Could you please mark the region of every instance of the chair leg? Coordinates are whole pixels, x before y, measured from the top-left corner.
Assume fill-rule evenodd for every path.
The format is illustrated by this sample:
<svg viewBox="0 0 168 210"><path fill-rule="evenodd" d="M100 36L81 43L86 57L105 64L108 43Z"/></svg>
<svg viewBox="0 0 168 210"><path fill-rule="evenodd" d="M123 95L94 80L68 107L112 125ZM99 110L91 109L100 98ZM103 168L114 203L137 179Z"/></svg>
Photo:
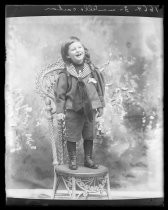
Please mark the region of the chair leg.
<svg viewBox="0 0 168 210"><path fill-rule="evenodd" d="M76 184L75 179L77 178L73 177L72 178L72 199L76 199Z"/></svg>
<svg viewBox="0 0 168 210"><path fill-rule="evenodd" d="M52 197L54 200L56 192L58 188L60 181L60 177L58 176L57 175L55 171L54 172L54 178L53 191L53 196Z"/></svg>
<svg viewBox="0 0 168 210"><path fill-rule="evenodd" d="M107 194L109 200L110 198L110 183L109 176L108 172L106 176L107 188Z"/></svg>

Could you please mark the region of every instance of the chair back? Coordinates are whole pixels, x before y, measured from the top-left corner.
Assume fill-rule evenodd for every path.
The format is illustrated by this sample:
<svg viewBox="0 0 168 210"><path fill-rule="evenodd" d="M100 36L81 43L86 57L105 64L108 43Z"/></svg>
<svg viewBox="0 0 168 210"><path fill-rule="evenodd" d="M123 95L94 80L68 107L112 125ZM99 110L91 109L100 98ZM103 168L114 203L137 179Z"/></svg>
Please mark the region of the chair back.
<svg viewBox="0 0 168 210"><path fill-rule="evenodd" d="M52 64L49 65L43 68L38 74L36 78L36 91L41 97L44 100L46 108L48 122L49 128L49 132L50 138L52 145L53 160L53 164L63 164L67 162L67 153L66 149L65 132L65 122L61 120L57 120L55 115L54 117L55 112L56 114L56 109L54 91L54 86L57 80L59 72L63 69L65 68L64 61L63 63L62 59L58 59L56 63ZM53 118L56 119L56 124L57 132L55 132L54 124L53 122Z"/></svg>

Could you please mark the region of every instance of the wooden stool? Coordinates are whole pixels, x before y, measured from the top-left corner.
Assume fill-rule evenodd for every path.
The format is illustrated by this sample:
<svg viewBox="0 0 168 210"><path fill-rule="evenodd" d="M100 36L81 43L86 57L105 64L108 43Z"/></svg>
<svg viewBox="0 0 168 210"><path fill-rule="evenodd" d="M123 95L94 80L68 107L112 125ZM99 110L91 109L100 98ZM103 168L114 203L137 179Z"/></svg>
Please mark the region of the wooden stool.
<svg viewBox="0 0 168 210"><path fill-rule="evenodd" d="M86 167L80 166L79 166L77 170L70 170L67 165L55 165L54 168L54 178L53 195L53 199L55 198L57 191L59 185L61 181L63 182L65 186L68 193L67 199L68 198L76 200L83 196L83 199L85 199L90 195L99 194L101 197L103 194L103 192L105 192L108 199L110 198L110 186L108 169L104 166L100 165L98 169L91 169ZM79 190L76 189L78 188Z"/></svg>

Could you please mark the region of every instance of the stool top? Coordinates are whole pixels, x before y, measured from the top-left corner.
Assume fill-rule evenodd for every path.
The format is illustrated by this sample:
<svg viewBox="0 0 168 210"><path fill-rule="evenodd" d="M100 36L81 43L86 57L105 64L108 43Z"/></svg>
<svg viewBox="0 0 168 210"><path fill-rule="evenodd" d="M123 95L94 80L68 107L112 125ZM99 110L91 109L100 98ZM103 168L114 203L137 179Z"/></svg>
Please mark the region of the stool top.
<svg viewBox="0 0 168 210"><path fill-rule="evenodd" d="M108 173L108 168L104 166L101 165L100 164L98 169L93 169L82 166L78 166L78 169L77 170L73 170L69 169L69 166L67 165L55 165L55 169L57 173L58 174L60 175L61 174L65 175L66 174L77 177L85 177L98 176L103 175L107 173Z"/></svg>

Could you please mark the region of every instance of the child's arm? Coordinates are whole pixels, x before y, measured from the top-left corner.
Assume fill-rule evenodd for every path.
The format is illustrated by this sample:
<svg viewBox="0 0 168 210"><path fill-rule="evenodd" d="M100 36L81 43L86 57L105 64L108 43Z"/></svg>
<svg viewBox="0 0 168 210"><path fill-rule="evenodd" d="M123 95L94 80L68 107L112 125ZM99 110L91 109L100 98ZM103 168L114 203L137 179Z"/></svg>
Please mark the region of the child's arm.
<svg viewBox="0 0 168 210"><path fill-rule="evenodd" d="M105 105L104 95L105 91L105 81L103 75L99 70L98 68L95 68L95 71L93 71L94 77L97 81L98 82L97 85L97 89L100 100L102 104L102 107L106 106Z"/></svg>
<svg viewBox="0 0 168 210"><path fill-rule="evenodd" d="M67 88L68 86L67 81L67 77L66 73L60 73L59 77L54 88L55 99L56 107L56 113L59 114L61 113L64 114L65 108L65 103Z"/></svg>
<svg viewBox="0 0 168 210"><path fill-rule="evenodd" d="M97 89L100 101L101 101L102 107L98 108L97 111L97 117L101 117L103 114L103 109L105 106L104 94L105 92L105 82L103 74L101 73L99 69L95 67L94 71L95 70L96 71L91 72L93 73L93 77L95 78L98 83L97 84Z"/></svg>

